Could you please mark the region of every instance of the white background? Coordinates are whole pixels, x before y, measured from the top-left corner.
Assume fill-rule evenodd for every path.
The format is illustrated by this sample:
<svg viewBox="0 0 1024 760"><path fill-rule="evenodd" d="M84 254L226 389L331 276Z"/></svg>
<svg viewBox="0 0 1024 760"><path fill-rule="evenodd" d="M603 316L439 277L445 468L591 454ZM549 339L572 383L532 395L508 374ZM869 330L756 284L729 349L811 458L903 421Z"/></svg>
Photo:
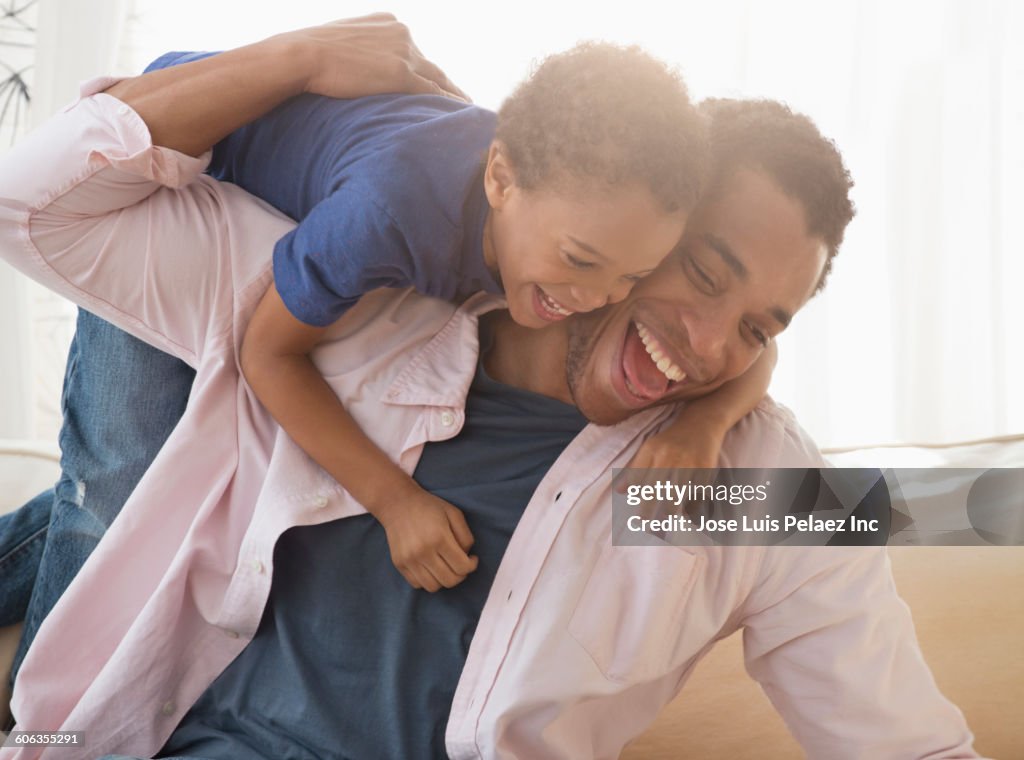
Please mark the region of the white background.
<svg viewBox="0 0 1024 760"><path fill-rule="evenodd" d="M1018 218L1024 202L1021 177L1024 172L1024 57L1017 42L1024 38L1024 14L1012 0L924 2L775 1L582 3L570 2L331 2L295 0L276 6L226 0L135 0L41 0L35 118L44 116L73 95L75 80L111 70L132 74L165 50L224 49L287 29L378 10L391 10L410 26L420 47L480 104L494 109L537 58L589 37L637 43L681 68L696 98L711 95L773 97L809 114L840 147L857 182L854 195L859 210L826 291L801 313L783 339L772 395L794 409L803 424L822 445L956 440L1024 431L1024 359L1019 332L1024 324L1024 248ZM52 436L66 330L48 330L57 346L24 339L25 295L10 295L0 279L4 377L0 382L0 436ZM52 320L54 305L32 297L37 319ZM24 400L25 388L36 388L36 403ZM29 367L36 380L23 381Z"/></svg>

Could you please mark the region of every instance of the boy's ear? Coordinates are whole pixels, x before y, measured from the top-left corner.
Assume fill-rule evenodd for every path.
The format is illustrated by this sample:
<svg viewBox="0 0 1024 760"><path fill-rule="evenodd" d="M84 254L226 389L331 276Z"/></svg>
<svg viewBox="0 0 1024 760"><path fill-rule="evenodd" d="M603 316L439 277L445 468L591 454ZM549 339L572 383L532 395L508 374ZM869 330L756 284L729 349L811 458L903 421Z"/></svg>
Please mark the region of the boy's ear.
<svg viewBox="0 0 1024 760"><path fill-rule="evenodd" d="M500 209L506 201L511 191L515 186L515 172L509 160L504 144L500 140L495 140L490 144L484 176L484 188L490 206L494 209Z"/></svg>

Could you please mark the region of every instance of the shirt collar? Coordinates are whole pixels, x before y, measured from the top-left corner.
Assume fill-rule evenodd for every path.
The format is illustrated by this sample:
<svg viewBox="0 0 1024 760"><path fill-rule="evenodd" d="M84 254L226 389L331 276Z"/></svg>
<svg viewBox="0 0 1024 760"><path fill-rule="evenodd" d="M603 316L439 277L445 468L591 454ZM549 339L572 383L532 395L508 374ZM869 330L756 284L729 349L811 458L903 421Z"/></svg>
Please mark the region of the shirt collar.
<svg viewBox="0 0 1024 760"><path fill-rule="evenodd" d="M463 407L476 370L479 357L479 317L485 313L508 306L504 298L486 293L478 293L465 301L430 341L414 354L386 389L381 399L384 403L412 406Z"/></svg>
<svg viewBox="0 0 1024 760"><path fill-rule="evenodd" d="M385 391L380 401L396 405L463 408L476 371L479 358L479 318L488 312L507 307L506 298L482 292L469 298L459 307L436 335L409 360ZM653 426L658 425L674 414L676 407L669 405L644 410L613 426L623 438L615 443L634 438ZM611 440L619 436L599 436ZM591 423L587 429L596 427Z"/></svg>

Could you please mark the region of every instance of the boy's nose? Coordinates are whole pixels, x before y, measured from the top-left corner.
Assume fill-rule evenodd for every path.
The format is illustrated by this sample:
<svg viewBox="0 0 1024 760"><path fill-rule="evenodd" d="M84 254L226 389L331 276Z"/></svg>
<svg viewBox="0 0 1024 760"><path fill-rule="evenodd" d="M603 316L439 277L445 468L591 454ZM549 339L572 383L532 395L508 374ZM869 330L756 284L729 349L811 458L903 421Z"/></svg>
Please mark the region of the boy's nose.
<svg viewBox="0 0 1024 760"><path fill-rule="evenodd" d="M630 293L635 283L631 281L626 281L620 280L611 290L608 299L609 304L616 304L624 300Z"/></svg>
<svg viewBox="0 0 1024 760"><path fill-rule="evenodd" d="M609 300L609 296L608 291L577 287L571 287L570 292L579 309L587 311L598 309L607 304Z"/></svg>

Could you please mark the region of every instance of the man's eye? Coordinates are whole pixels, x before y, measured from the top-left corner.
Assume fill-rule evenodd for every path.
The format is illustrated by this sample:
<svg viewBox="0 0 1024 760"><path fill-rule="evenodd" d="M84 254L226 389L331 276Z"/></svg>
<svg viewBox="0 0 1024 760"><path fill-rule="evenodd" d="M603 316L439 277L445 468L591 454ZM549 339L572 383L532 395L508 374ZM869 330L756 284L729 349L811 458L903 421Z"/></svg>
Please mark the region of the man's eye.
<svg viewBox="0 0 1024 760"><path fill-rule="evenodd" d="M716 292L717 288L716 284L710 275L696 260L693 256L689 256L686 260L692 273L692 278L695 284L699 288L704 292L712 295Z"/></svg>
<svg viewBox="0 0 1024 760"><path fill-rule="evenodd" d="M587 260L581 259L563 250L563 256L566 262L571 266L578 269L591 269L595 267L595 263Z"/></svg>

